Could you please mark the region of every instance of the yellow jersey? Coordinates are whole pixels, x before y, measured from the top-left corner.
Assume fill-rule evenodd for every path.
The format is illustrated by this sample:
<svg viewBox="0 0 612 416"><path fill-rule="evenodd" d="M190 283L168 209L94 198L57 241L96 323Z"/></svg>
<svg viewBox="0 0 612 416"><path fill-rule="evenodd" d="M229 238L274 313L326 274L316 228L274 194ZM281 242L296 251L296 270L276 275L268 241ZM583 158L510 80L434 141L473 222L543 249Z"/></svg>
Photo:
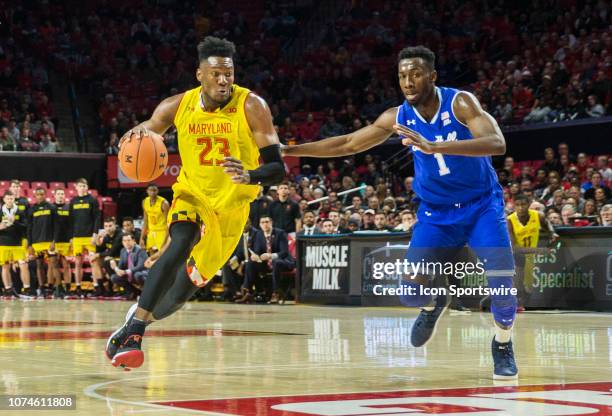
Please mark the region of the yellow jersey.
<svg viewBox="0 0 612 416"><path fill-rule="evenodd" d="M152 206L150 197L146 197L143 201L143 209L144 213L147 217L148 225L149 230L154 231L159 231L167 229L167 221L166 217L163 213L162 208L162 203L167 202L164 197L157 196L155 203Z"/></svg>
<svg viewBox="0 0 612 416"><path fill-rule="evenodd" d="M259 150L247 121L245 110L245 101L251 91L234 84L230 101L226 105L211 112L205 111L201 105L201 86L186 92L179 105L174 121L178 135L178 144L182 165L177 182L187 185L191 193L207 202L214 211L227 211L240 205L249 203L257 197L260 187L256 185L233 184L229 175L225 173L222 165L224 157L232 157L241 160L245 169L252 170L259 166Z"/></svg>
<svg viewBox="0 0 612 416"><path fill-rule="evenodd" d="M532 248L537 247L540 231L540 219L538 211L529 209L529 219L527 224L523 225L518 218L517 214L515 212L508 216L513 228L513 233L518 247Z"/></svg>

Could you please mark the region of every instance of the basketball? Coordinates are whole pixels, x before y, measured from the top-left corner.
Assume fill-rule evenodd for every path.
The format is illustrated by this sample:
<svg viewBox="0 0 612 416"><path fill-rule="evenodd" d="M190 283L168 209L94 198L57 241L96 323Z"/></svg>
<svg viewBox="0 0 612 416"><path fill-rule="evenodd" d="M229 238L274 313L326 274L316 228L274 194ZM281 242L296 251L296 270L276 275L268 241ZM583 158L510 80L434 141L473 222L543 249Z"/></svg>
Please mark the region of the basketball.
<svg viewBox="0 0 612 416"><path fill-rule="evenodd" d="M139 182L146 182L151 181L159 177L164 171L167 165L168 160L166 147L161 137L157 135L149 135L140 137L134 134L131 140L127 140L121 145L118 157L121 170L126 177Z"/></svg>

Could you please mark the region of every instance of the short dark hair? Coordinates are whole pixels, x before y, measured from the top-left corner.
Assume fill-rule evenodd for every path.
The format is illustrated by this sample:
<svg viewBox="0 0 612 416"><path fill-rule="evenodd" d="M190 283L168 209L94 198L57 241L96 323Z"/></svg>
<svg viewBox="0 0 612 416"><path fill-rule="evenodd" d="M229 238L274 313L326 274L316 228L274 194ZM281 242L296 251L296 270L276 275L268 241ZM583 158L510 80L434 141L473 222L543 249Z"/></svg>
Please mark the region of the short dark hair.
<svg viewBox="0 0 612 416"><path fill-rule="evenodd" d="M147 186L147 190L148 188L152 188L152 187L156 189L158 189L158 187L155 183L151 183Z"/></svg>
<svg viewBox="0 0 612 416"><path fill-rule="evenodd" d="M76 185L77 184L82 183L86 185L88 185L88 181L84 178L79 178L75 180Z"/></svg>
<svg viewBox="0 0 612 416"><path fill-rule="evenodd" d="M435 55L433 51L426 47L422 45L407 47L401 50L398 55L398 63L404 59L415 58L421 58L429 65L431 69L435 69Z"/></svg>
<svg viewBox="0 0 612 416"><path fill-rule="evenodd" d="M20 180L16 179L13 179L10 181L10 185L17 184L17 185L21 186L21 184Z"/></svg>
<svg viewBox="0 0 612 416"><path fill-rule="evenodd" d="M135 240L135 237L133 233L123 233L122 235L122 239L127 236L129 236L131 238Z"/></svg>
<svg viewBox="0 0 612 416"><path fill-rule="evenodd" d="M271 222L273 222L273 220L271 216L271 215L268 214L264 214L260 216L259 220L261 221L261 219L266 218L270 219Z"/></svg>
<svg viewBox="0 0 612 416"><path fill-rule="evenodd" d="M199 61L205 60L211 56L218 56L222 57L233 58L236 51L235 45L231 41L212 36L206 36L197 46Z"/></svg>
<svg viewBox="0 0 612 416"><path fill-rule="evenodd" d="M122 222L129 221L133 223L134 221L133 217L127 216L123 218L122 221Z"/></svg>
<svg viewBox="0 0 612 416"><path fill-rule="evenodd" d="M14 196L12 192L10 190L6 190L3 195L3 199L6 196Z"/></svg>
<svg viewBox="0 0 612 416"><path fill-rule="evenodd" d="M327 218L326 218L322 220L321 223L322 224L326 222L331 222L333 225L333 221L331 219Z"/></svg>
<svg viewBox="0 0 612 416"><path fill-rule="evenodd" d="M41 188L40 186L36 188L35 191L36 192L41 191L46 192L46 191L42 186Z"/></svg>
<svg viewBox="0 0 612 416"><path fill-rule="evenodd" d="M524 201L528 203L529 203L529 197L523 194L517 194L514 198L514 202L516 203L518 201Z"/></svg>
<svg viewBox="0 0 612 416"><path fill-rule="evenodd" d="M110 216L106 218L105 218L103 222L106 223L116 223L116 218L114 216Z"/></svg>

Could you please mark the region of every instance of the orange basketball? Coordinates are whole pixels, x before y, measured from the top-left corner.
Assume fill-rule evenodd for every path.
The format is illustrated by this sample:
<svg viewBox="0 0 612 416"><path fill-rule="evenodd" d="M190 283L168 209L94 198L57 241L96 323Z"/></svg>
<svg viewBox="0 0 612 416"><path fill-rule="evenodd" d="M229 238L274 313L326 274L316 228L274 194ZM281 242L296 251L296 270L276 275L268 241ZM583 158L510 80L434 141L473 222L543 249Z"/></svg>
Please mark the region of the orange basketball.
<svg viewBox="0 0 612 416"><path fill-rule="evenodd" d="M159 177L164 171L168 162L167 150L161 136L154 134L140 137L139 135L133 134L131 140L127 140L121 145L118 157L119 159L120 168L124 175L133 180L140 182L146 182L151 181Z"/></svg>

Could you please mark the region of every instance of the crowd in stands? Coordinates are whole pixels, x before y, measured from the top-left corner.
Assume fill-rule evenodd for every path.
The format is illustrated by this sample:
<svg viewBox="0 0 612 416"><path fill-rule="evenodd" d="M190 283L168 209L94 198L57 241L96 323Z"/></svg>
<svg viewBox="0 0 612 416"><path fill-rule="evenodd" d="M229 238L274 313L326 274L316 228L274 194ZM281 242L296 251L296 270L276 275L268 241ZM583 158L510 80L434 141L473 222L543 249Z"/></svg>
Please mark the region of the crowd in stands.
<svg viewBox="0 0 612 416"><path fill-rule="evenodd" d="M305 165L290 174L286 182L265 190L251 205L250 219L244 230L245 235L227 264L219 273L226 297L243 304L260 298L271 303L282 301L287 297L287 284L296 268L295 240L298 235L333 235L360 232L405 232L409 238L417 219L418 203L415 199L412 175L404 178L399 188L381 173L380 161L368 154L363 161L355 163L355 159L331 160L315 167ZM612 226L612 155L589 156L583 153L573 154L566 143L560 143L556 149L546 147L543 160L515 163L512 157L506 157L503 168L498 170L498 177L503 188L508 215L514 211L514 200L520 194L530 199L530 209L541 211L554 227ZM100 220L99 207L92 219L91 230L97 230L102 223L104 232L97 232L96 240L86 237L91 250L83 260L89 261L93 283L91 296L121 299L134 299L145 283L149 270L164 249L147 252L141 234L130 217L122 217L120 224L112 215ZM79 203L82 193L94 207L99 205L91 190L79 191L78 181L68 193L63 186L52 186L48 190L38 185L26 194L16 180L9 184L3 182L2 218L12 213L13 205L6 197L10 194L20 196L13 204L24 206L23 210L31 221L37 209L53 204L70 212L67 196ZM58 287L69 287L72 282L71 265L65 262L62 283L55 286L55 296L81 297L78 257L67 255L70 260L75 260L74 276L76 284L69 293L57 293ZM39 291L47 295L53 280L52 273L44 275L36 270L42 267L40 261L30 263L31 275L37 274ZM25 291L22 295L33 296L29 277L24 277L25 272L16 260L14 270L19 272ZM30 247L37 247L28 240L27 257L32 260L40 257ZM24 228L24 239L38 233ZM259 278L269 274L268 287L259 287L267 280Z"/></svg>
<svg viewBox="0 0 612 416"><path fill-rule="evenodd" d="M291 174L289 183L272 188L252 203L251 218L253 224L258 224L259 216L265 213L270 214L275 224L291 235L297 231L307 229L306 234L334 234L361 231L410 231L415 222L418 208L412 186L414 177L405 177L402 188L395 189L390 180L381 174L380 163L370 155L366 155L362 163L354 164L354 159L346 161L328 161L326 165L319 165L314 169L308 165L302 166L300 174ZM566 143L560 143L557 149L545 148L544 160L515 163L512 157L506 157L503 169L498 169L498 176L504 191L507 215L514 211L513 200L519 194L525 195L532 201L531 208L543 212L554 226L585 226L612 225L612 155L589 156L583 153L572 155ZM291 209L273 209L278 202L291 205ZM324 222L327 218L331 220L333 226L329 227ZM360 188L348 193L342 192Z"/></svg>
<svg viewBox="0 0 612 416"><path fill-rule="evenodd" d="M311 44L291 63L279 51L300 35L299 22L306 21L313 2L254 2L246 9L215 2L176 2L144 6L144 0L128 5L119 1L109 0L102 3L83 3L73 8L59 1L48 8L9 6L2 41L3 82L19 87L7 104L21 132L22 106L27 101L35 123L43 118L43 110L38 109L50 94L35 95L48 82L43 57L57 70L70 75L96 104L99 117L99 140L107 153L117 153L117 138L135 124L149 117L155 105L163 98L194 86L195 46L206 33L228 38L238 45L236 82L252 89L268 100L282 141L308 141L353 130L373 121L384 109L401 103L395 72L397 50L409 44L424 44L436 52L439 83L472 90L502 125L562 121L610 114L610 83L612 52L612 15L609 1L552 0L536 2L483 2L448 0L435 2L416 2L411 12L399 13L405 7L397 0L347 2L334 21L325 28L321 42ZM38 128L28 130L32 137L16 148L48 148L52 138L38 139ZM169 150L176 151L176 132L171 130L167 136ZM23 44L37 59L31 59L15 47Z"/></svg>
<svg viewBox="0 0 612 416"><path fill-rule="evenodd" d="M61 150L60 140L56 134L57 121L54 117L54 110L51 101L51 89L49 85L49 74L44 62L33 56L28 56L13 39L7 37L3 33L0 45L0 151L56 152Z"/></svg>

